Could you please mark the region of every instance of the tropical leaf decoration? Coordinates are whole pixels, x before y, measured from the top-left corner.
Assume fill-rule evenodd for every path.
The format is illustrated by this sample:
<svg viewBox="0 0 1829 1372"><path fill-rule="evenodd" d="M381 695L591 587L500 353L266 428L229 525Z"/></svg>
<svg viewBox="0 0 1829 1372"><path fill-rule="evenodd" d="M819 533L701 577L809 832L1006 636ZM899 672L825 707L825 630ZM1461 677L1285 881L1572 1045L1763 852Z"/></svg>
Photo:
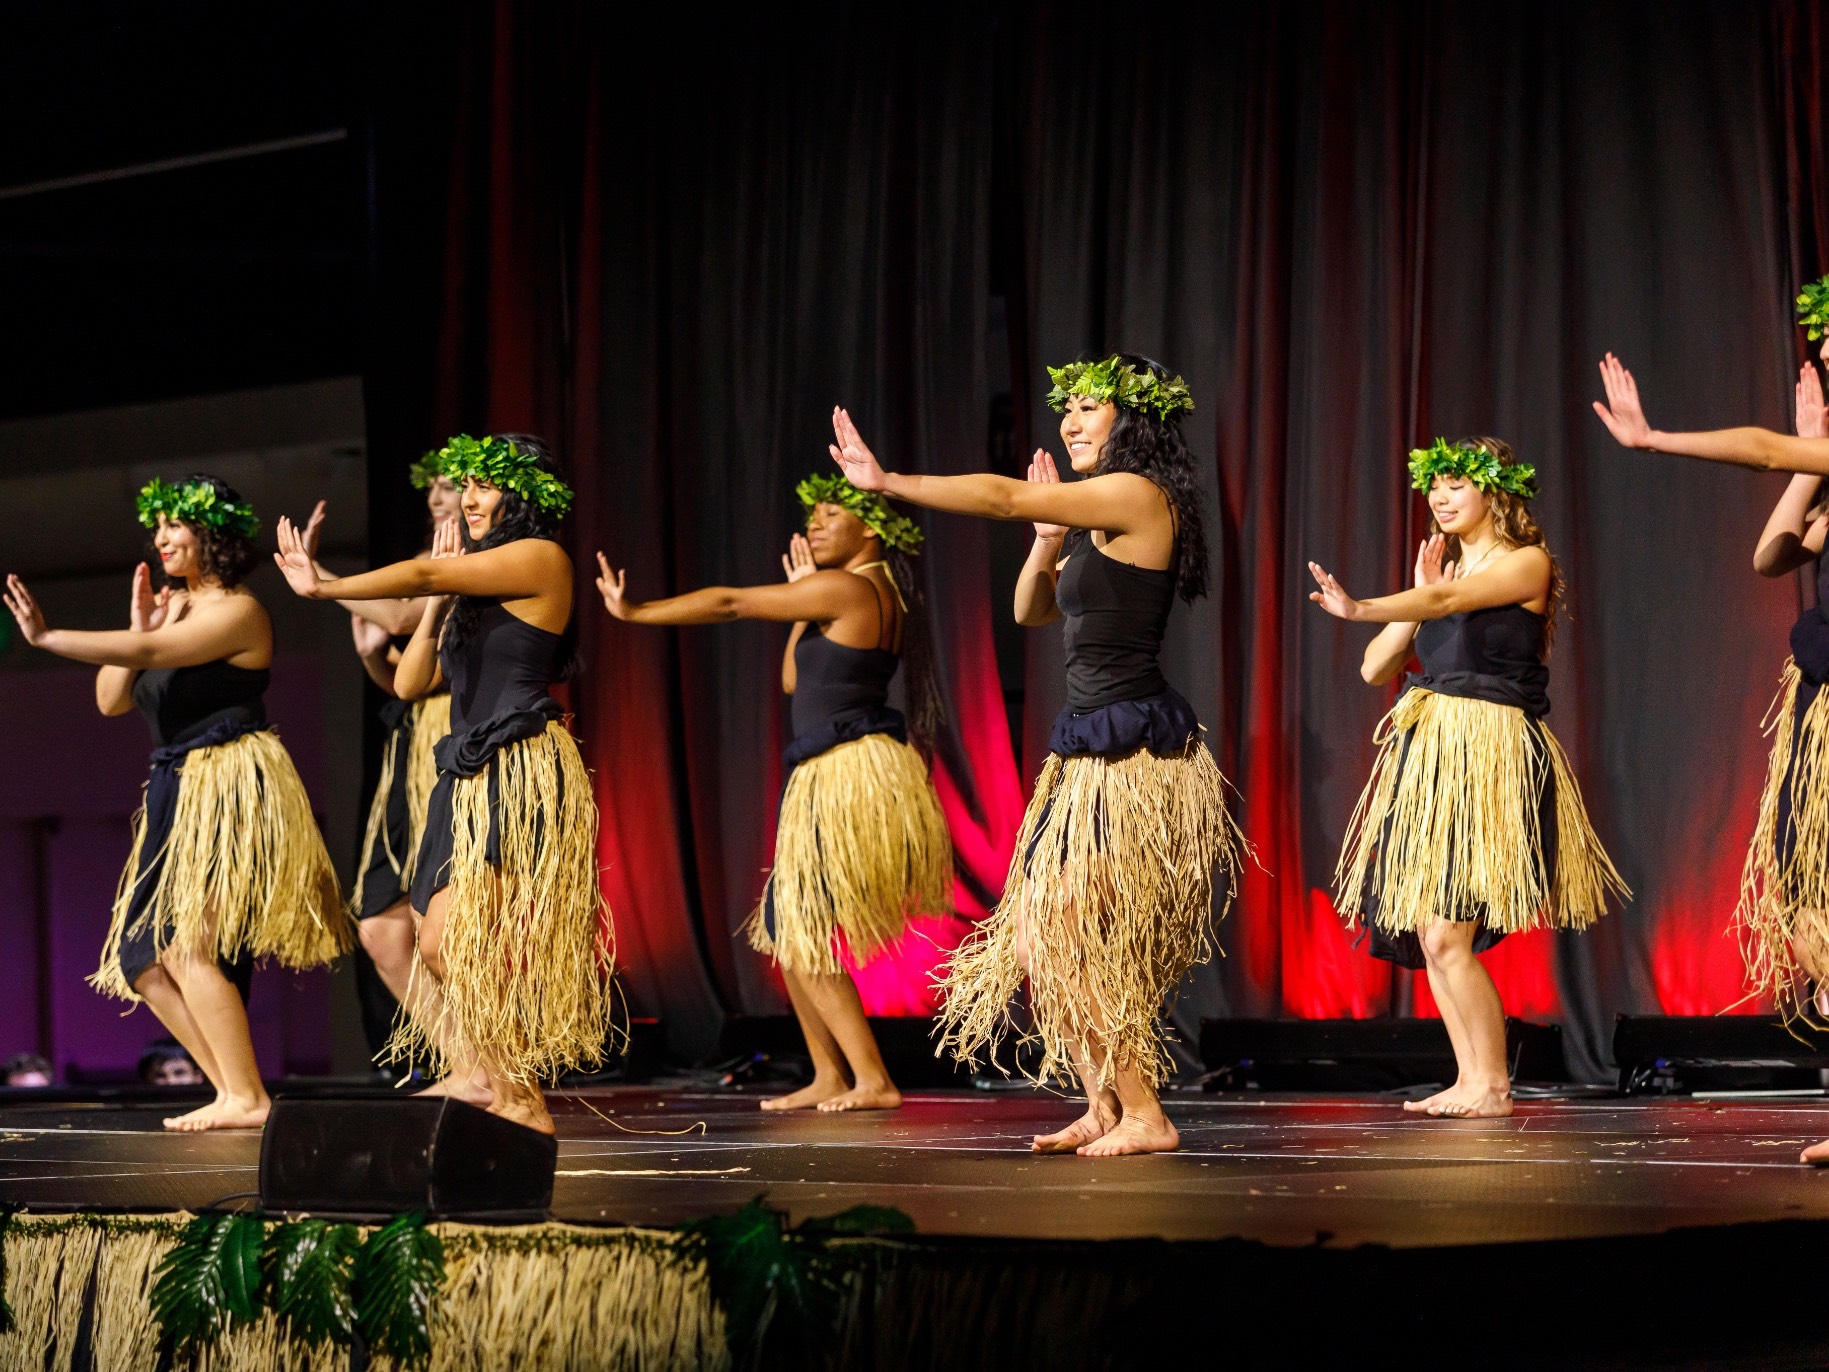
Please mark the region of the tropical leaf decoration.
<svg viewBox="0 0 1829 1372"><path fill-rule="evenodd" d="M165 1348L177 1354L209 1343L230 1326L254 1321L260 1312L261 1252L266 1223L260 1214L217 1213L201 1215L186 1225L177 1242L156 1267L149 1299Z"/></svg>
<svg viewBox="0 0 1829 1372"><path fill-rule="evenodd" d="M1822 337L1829 328L1829 275L1805 286L1802 292L1795 298L1799 324L1806 329L1808 339L1813 341Z"/></svg>
<svg viewBox="0 0 1829 1372"><path fill-rule="evenodd" d="M434 452L409 464L408 473L409 481L415 489L425 490L441 475L437 462L438 454Z"/></svg>
<svg viewBox="0 0 1829 1372"><path fill-rule="evenodd" d="M169 483L156 478L142 487L136 498L136 512L140 523L147 528L155 528L160 514L171 520L223 530L251 539L258 532L259 522L250 504L220 498L216 488L208 482Z"/></svg>
<svg viewBox="0 0 1829 1372"><path fill-rule="evenodd" d="M403 1367L423 1367L429 1362L431 1353L430 1311L444 1281L445 1263L443 1243L427 1226L423 1211L402 1216L370 1234L355 1256L353 1275L355 1320L370 1348L384 1353Z"/></svg>
<svg viewBox="0 0 1829 1372"><path fill-rule="evenodd" d="M1178 375L1165 381L1152 369L1137 369L1123 362L1119 354L1094 362L1078 361L1059 368L1045 368L1054 386L1045 398L1050 407L1058 411L1064 409L1070 397L1078 395L1154 414L1165 423L1179 412L1191 412L1195 407L1186 380Z"/></svg>
<svg viewBox="0 0 1829 1372"><path fill-rule="evenodd" d="M298 1339L316 1345L328 1342L349 1344L356 1319L352 1287L356 1257L363 1244L355 1225L310 1219L278 1225L268 1235L263 1254L263 1299Z"/></svg>
<svg viewBox="0 0 1829 1372"><path fill-rule="evenodd" d="M1503 464L1496 453L1478 444L1464 442L1453 444L1442 438L1437 438L1431 448L1410 450L1408 466L1414 489L1429 491L1438 475L1468 480L1484 493L1503 491L1527 500L1537 495L1536 470L1531 464Z"/></svg>
<svg viewBox="0 0 1829 1372"><path fill-rule="evenodd" d="M838 505L850 512L881 538L885 545L910 554L918 554L925 537L914 521L893 511L880 495L857 488L842 475L814 473L796 485L796 494L805 509L810 510L822 503Z"/></svg>
<svg viewBox="0 0 1829 1372"><path fill-rule="evenodd" d="M427 453L416 467L430 476L439 475L461 486L466 478L477 478L503 490L513 491L523 499L562 518L568 513L575 495L570 487L556 475L540 465L534 453L523 451L508 440L487 435L480 439L462 433L452 437L442 449Z"/></svg>

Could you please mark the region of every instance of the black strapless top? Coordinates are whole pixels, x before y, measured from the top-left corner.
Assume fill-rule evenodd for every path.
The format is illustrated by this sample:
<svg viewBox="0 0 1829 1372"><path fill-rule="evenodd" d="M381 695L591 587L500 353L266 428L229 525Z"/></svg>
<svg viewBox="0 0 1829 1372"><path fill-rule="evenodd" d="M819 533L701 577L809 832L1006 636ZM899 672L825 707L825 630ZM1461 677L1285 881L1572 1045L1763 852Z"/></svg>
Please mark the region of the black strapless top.
<svg viewBox="0 0 1829 1372"><path fill-rule="evenodd" d="M1056 601L1066 618L1065 631L1068 707L1082 714L1121 702L1155 698L1170 689L1159 667L1161 641L1175 597L1176 575L1173 569L1154 570L1130 566L1096 549L1085 529L1071 530L1062 547L1067 561L1057 578Z"/></svg>
<svg viewBox="0 0 1829 1372"><path fill-rule="evenodd" d="M525 622L496 601L484 609L475 630L458 651L441 645L440 656L442 674L451 696L451 733L457 736L503 716L530 711L558 710L547 691L563 671L563 636Z"/></svg>
<svg viewBox="0 0 1829 1372"><path fill-rule="evenodd" d="M263 696L271 678L269 669L243 669L220 660L189 667L145 670L138 674L132 689L133 702L147 722L156 748L181 746L218 725L235 724L256 728L266 724Z"/></svg>
<svg viewBox="0 0 1829 1372"><path fill-rule="evenodd" d="M1813 685L1822 685L1829 681L1829 558L1819 557L1816 561L1817 604L1801 613L1791 630L1790 641L1792 656L1805 680Z"/></svg>
<svg viewBox="0 0 1829 1372"><path fill-rule="evenodd" d="M1422 670L1407 677L1406 685L1420 686L1439 694L1486 700L1521 709L1535 719L1549 714L1549 671L1543 660L1547 620L1517 604L1459 613L1421 624L1414 646Z"/></svg>
<svg viewBox="0 0 1829 1372"><path fill-rule="evenodd" d="M900 661L897 653L881 648L859 649L836 643L820 632L817 625L809 624L794 648L796 687L791 699L791 724L797 739L829 726L842 726L850 720L887 709L888 688Z"/></svg>

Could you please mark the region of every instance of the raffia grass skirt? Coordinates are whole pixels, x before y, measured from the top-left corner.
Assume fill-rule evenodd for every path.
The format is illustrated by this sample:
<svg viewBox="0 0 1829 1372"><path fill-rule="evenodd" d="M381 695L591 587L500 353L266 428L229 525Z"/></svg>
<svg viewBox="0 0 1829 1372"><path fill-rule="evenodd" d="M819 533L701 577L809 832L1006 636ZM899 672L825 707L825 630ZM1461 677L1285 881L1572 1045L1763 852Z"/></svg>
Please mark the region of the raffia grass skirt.
<svg viewBox="0 0 1829 1372"><path fill-rule="evenodd" d="M526 1085L601 1063L612 1021L613 944L597 864L598 813L588 772L570 732L553 720L540 735L506 744L476 776L440 778L451 787L452 840L440 951L446 972L438 987L443 1011L436 1026L402 1014L384 1052L389 1059L429 1063L434 1073L450 1070L449 1056L476 1054L496 1073ZM415 957L413 976L431 975ZM500 864L490 860L493 832Z"/></svg>
<svg viewBox="0 0 1829 1372"><path fill-rule="evenodd" d="M1400 698L1374 735L1380 751L1351 821L1336 873L1336 909L1352 924L1376 901L1376 924L1387 933L1416 933L1437 919L1478 919L1489 928L1507 934L1538 928L1583 929L1605 912L1607 900L1631 895L1592 828L1566 755L1548 728L1515 707L1413 687ZM1544 786L1554 786L1555 834L1542 833L1539 800Z"/></svg>
<svg viewBox="0 0 1829 1372"><path fill-rule="evenodd" d="M1777 695L1761 727L1773 739L1755 828L1745 859L1734 924L1740 938L1749 987L1771 995L1787 1018L1810 1013L1805 979L1829 968L1829 689L1819 689L1801 710L1798 703L1804 680L1795 662L1787 659Z"/></svg>
<svg viewBox="0 0 1829 1372"><path fill-rule="evenodd" d="M948 828L925 764L916 748L883 733L839 744L795 766L781 801L774 863L762 900L744 925L751 946L797 974L832 975L843 972L838 934L860 964L902 935L911 915L952 912L953 853Z"/></svg>
<svg viewBox="0 0 1829 1372"><path fill-rule="evenodd" d="M403 723L389 738L383 753L382 767L366 821L359 875L383 860L396 875L402 895L410 888L430 797L439 775L434 751L438 742L450 732L450 696L446 691L411 703ZM389 804L397 789L404 789L406 834L403 852L395 853L389 834ZM360 876L352 904L358 904L362 897Z"/></svg>
<svg viewBox="0 0 1829 1372"><path fill-rule="evenodd" d="M153 899L142 919L152 919L154 946L161 954L169 946L190 957L231 961L244 954L299 970L332 962L353 944L353 930L344 909L337 878L300 777L278 735L264 728L218 746L195 749L183 758L176 809ZM129 912L146 836L145 807L135 817L133 848L118 888L100 965L88 983L105 994L138 1002L120 967L121 944L130 931Z"/></svg>
<svg viewBox="0 0 1829 1372"><path fill-rule="evenodd" d="M1021 1068L1036 1083L1076 1084L1075 1055L1083 1053L1096 1068L1100 1085L1110 1085L1120 1070L1137 1072L1157 1086L1174 1070L1160 1023L1165 1000L1189 970L1211 957L1215 872L1225 883L1220 918L1234 898L1243 839L1227 808L1225 781L1209 749L1195 736L1178 754L1160 755L1142 748L1120 756L1048 756L1024 817L1002 900L987 920L960 945L941 974L940 1047L972 1066L1012 1032L1020 1046L1040 1048L1039 1066ZM1013 1026L1008 1011L1027 975L1030 1025Z"/></svg>

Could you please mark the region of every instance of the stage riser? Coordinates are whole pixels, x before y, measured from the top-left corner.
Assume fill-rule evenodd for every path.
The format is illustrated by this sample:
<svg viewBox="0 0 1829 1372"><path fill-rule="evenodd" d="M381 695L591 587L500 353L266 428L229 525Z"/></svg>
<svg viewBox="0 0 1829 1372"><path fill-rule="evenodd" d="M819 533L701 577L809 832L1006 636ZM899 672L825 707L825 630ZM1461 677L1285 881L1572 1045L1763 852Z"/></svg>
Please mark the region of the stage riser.
<svg viewBox="0 0 1829 1372"><path fill-rule="evenodd" d="M1360 1020L1202 1019L1199 1047L1209 1089L1251 1089L1343 1092L1382 1091L1455 1080L1457 1072L1447 1034L1439 1020L1385 1018ZM1507 1018L1505 1022L1508 1059L1514 1081L1567 1082L1560 1027Z"/></svg>

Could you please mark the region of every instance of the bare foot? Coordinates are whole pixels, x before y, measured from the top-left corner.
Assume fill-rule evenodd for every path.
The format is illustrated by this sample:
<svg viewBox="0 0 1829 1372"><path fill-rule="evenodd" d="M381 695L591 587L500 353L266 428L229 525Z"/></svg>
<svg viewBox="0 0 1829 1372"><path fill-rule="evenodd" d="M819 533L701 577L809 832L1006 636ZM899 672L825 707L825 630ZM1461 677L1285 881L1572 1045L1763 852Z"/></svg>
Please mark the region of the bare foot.
<svg viewBox="0 0 1829 1372"><path fill-rule="evenodd" d="M168 1117L163 1120L163 1127L168 1130L182 1132L193 1132L195 1128L192 1122L212 1112L224 1099L219 1096L210 1102L180 1116Z"/></svg>
<svg viewBox="0 0 1829 1372"><path fill-rule="evenodd" d="M1820 1165L1829 1164L1829 1140L1809 1146L1800 1154L1800 1162L1811 1165Z"/></svg>
<svg viewBox="0 0 1829 1372"><path fill-rule="evenodd" d="M459 1080L453 1073L414 1094L423 1097L447 1097L487 1110L493 1103L494 1097L486 1076L480 1070L467 1078Z"/></svg>
<svg viewBox="0 0 1829 1372"><path fill-rule="evenodd" d="M1465 1088L1458 1079L1454 1084L1429 1097L1417 1100L1403 1102L1402 1109L1408 1113L1429 1113L1432 1106L1454 1097Z"/></svg>
<svg viewBox="0 0 1829 1372"><path fill-rule="evenodd" d="M1102 1103L1090 1104L1086 1113L1065 1128L1052 1134L1032 1136L1032 1152L1048 1154L1074 1152L1104 1136L1118 1123L1118 1112Z"/></svg>
<svg viewBox="0 0 1829 1372"><path fill-rule="evenodd" d="M263 1128L271 1108L271 1100L263 1094L260 1098L244 1100L223 1097L200 1110L166 1122L166 1128L180 1132L202 1132L221 1129Z"/></svg>
<svg viewBox="0 0 1829 1372"><path fill-rule="evenodd" d="M1436 1104L1426 1113L1433 1118L1496 1118L1510 1116L1514 1109L1512 1097L1508 1089L1498 1090L1469 1089Z"/></svg>
<svg viewBox="0 0 1829 1372"><path fill-rule="evenodd" d="M904 1099L897 1088L886 1079L880 1083L859 1083L841 1094L820 1102L817 1107L819 1111L829 1113L859 1110L899 1109Z"/></svg>
<svg viewBox="0 0 1829 1372"><path fill-rule="evenodd" d="M1135 1113L1125 1115L1103 1136L1078 1148L1077 1153L1088 1158L1174 1151L1179 1147L1179 1133L1166 1116L1157 1111L1153 1117Z"/></svg>
<svg viewBox="0 0 1829 1372"><path fill-rule="evenodd" d="M524 1089L505 1091L501 1098L493 1098L488 1111L517 1124L550 1135L556 1132L554 1122L546 1106L544 1096L538 1090Z"/></svg>
<svg viewBox="0 0 1829 1372"><path fill-rule="evenodd" d="M806 1087L787 1094L762 1100L759 1105L763 1111L776 1112L814 1108L845 1093L849 1085L841 1078L822 1079L817 1077Z"/></svg>

